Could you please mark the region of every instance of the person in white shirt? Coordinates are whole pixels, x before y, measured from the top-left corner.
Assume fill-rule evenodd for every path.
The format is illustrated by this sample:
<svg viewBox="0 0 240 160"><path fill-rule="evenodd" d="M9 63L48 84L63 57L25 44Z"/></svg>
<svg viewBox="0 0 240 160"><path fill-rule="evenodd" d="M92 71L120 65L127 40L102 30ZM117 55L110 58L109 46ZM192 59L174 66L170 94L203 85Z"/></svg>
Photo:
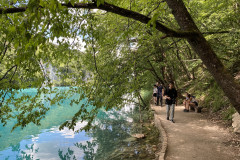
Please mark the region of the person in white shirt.
<svg viewBox="0 0 240 160"><path fill-rule="evenodd" d="M155 105L157 105L157 96L158 90L156 85L154 85L153 92L153 96Z"/></svg>

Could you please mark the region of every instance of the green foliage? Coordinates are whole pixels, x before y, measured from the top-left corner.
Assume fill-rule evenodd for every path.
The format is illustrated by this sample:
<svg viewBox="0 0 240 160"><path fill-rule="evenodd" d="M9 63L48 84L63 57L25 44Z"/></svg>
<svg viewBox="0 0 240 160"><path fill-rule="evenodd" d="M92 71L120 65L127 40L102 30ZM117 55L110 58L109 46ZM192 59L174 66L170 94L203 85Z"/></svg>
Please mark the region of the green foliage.
<svg viewBox="0 0 240 160"><path fill-rule="evenodd" d="M150 89L148 90L143 90L141 91L141 95L143 99L145 102L149 102L151 100L152 96L152 85L151 87L151 91Z"/></svg>
<svg viewBox="0 0 240 160"><path fill-rule="evenodd" d="M210 107L214 107L212 108L214 112L218 111L222 108L230 105L227 99L224 95L221 89L214 83L212 87L210 87L207 94L206 93L206 98L204 100L205 105Z"/></svg>
<svg viewBox="0 0 240 160"><path fill-rule="evenodd" d="M226 120L232 120L233 116L232 118L232 115L237 112L236 111L233 107L229 107L227 110L222 113L223 118Z"/></svg>
<svg viewBox="0 0 240 160"><path fill-rule="evenodd" d="M107 110L114 108L119 109L127 103L136 101L141 94L147 104L151 95L152 86L157 80L165 85L170 81L174 81L178 90L187 90L194 85L194 90L189 90L200 98L205 96L203 105L213 107L214 112L229 104L223 93L215 83L200 59L192 50L185 39L169 38L163 38L165 35L153 29L157 21L173 29L179 28L165 1L141 0L137 1L127 0L101 0L93 1L85 0L81 3L96 2L98 6L106 2L146 15L150 17L149 25L142 24L125 17L99 10L75 9L68 9L60 3L79 3L79 0L64 0L60 1L54 0L21 0L19 1L4 1L0 2L2 8L15 7L28 7L25 13L7 14L2 14L0 20L0 93L1 106L0 113L2 123L6 124L10 119L18 118L17 126L23 127L32 122L38 125L49 109L37 101L41 95L55 91L42 87L65 86L76 86L68 93L56 94L55 98L49 99L52 104L57 103L67 96L77 92L84 94L71 102L79 105L79 110L70 121L65 122L62 127L67 126L72 129L78 120L86 120L90 122L85 129L90 129L91 124L99 109L103 107ZM184 1L196 23L231 74L236 77L240 70L239 64L240 54L239 42L240 38L238 0L220 1L190 0L192 1ZM27 95L15 97L18 90L32 87L39 88L35 96L31 98ZM58 79L52 80L49 68L52 67ZM90 103L96 107L89 112L86 108ZM207 32L218 32L220 31L228 31L220 34L210 34ZM78 104L85 98L89 100L84 104Z"/></svg>
<svg viewBox="0 0 240 160"><path fill-rule="evenodd" d="M104 3L105 0L96 0L97 2L97 6L98 6Z"/></svg>

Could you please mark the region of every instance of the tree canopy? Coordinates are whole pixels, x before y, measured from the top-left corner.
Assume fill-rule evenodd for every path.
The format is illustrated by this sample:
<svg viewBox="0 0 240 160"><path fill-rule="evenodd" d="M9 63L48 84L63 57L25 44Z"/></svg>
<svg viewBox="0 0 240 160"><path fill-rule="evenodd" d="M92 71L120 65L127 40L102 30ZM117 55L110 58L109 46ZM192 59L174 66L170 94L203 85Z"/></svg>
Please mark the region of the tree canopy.
<svg viewBox="0 0 240 160"><path fill-rule="evenodd" d="M138 99L143 105L148 102L143 101L140 92L144 89L149 89L155 81L159 81L166 85L170 81L174 81L178 90L189 83L195 83L202 87L194 89L210 93L209 89L217 83L216 88L220 87L219 92L227 97L234 108L240 113L240 82L233 78L239 75L240 50L239 45L240 34L239 19L239 2L235 0L224 1L216 0L207 1L203 0L167 0L163 1L149 0L81 0L13 0L0 2L1 24L0 28L1 36L0 68L1 72L0 78L1 88L0 93L1 101L0 114L3 125L13 118L18 120L15 126L25 126L31 122L38 124L50 108L43 105L39 99L42 93L56 92L52 86L75 86L68 91L57 95L53 98L45 97L53 104L76 92L85 93L71 103L79 103L84 98L88 98L88 103L82 104L72 120L64 123L61 127L66 126L72 129L79 119L89 121L87 129L102 106L107 110L114 107L119 108L130 100ZM19 91L31 87L38 88L35 96L23 95L19 97L15 96ZM54 68L58 80L54 81L48 68ZM89 103L95 106L91 111L87 111L86 107Z"/></svg>

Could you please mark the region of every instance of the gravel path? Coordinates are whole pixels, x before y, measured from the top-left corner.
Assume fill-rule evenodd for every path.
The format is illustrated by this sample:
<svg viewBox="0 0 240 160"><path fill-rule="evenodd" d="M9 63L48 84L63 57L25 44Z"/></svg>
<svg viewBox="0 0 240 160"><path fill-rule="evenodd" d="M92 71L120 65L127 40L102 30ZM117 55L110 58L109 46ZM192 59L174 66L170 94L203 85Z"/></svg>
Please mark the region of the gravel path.
<svg viewBox="0 0 240 160"><path fill-rule="evenodd" d="M155 114L161 121L162 125L165 130L167 134L168 139L167 145L166 160L240 160L240 153L236 153L236 148L235 148L226 144L232 138L231 133L227 130L209 121L200 114L199 113L191 112L187 113L183 112L184 106L177 106L175 109L175 123L169 122L171 121L166 120L166 108L158 106L151 106L155 110Z"/></svg>

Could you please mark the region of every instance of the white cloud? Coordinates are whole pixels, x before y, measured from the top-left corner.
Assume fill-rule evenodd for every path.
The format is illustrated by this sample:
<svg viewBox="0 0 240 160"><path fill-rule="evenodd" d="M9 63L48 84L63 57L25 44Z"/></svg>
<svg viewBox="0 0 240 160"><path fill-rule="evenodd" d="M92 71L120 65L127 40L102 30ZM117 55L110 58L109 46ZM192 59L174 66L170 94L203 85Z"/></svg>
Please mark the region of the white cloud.
<svg viewBox="0 0 240 160"><path fill-rule="evenodd" d="M58 127L54 127L49 130L47 130L43 132L36 137L31 138L32 143L28 143L28 147L31 147L31 149L26 149L21 153L24 153L29 156L30 155L35 159L42 159L55 160L59 159L59 150L62 151L63 155L67 153L69 149L73 152L74 156L78 159L82 159L83 158L85 154L83 150L74 145L74 143L80 143L87 146L88 142L92 142L95 140L91 137L86 136L82 136L86 138L80 139L72 140L77 134L74 133L74 131L64 128L63 130L59 131ZM75 128L75 129L79 129L86 125L88 123L86 122L78 122ZM93 147L95 154L98 148L98 147L97 145ZM59 138L59 132L61 136ZM68 141L69 137L71 140L69 140Z"/></svg>

